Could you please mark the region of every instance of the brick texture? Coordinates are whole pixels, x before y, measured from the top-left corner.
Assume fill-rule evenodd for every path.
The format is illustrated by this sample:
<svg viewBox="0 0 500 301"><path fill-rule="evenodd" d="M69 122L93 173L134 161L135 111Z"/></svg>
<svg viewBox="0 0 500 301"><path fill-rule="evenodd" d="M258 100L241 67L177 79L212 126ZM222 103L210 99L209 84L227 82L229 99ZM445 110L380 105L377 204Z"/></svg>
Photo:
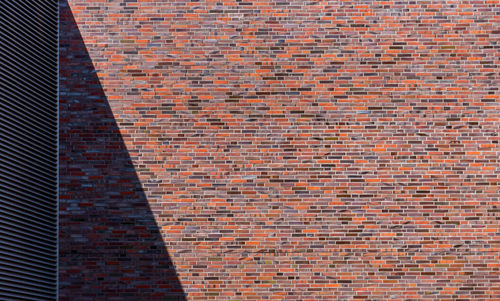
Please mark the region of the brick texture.
<svg viewBox="0 0 500 301"><path fill-rule="evenodd" d="M96 1L72 0L61 3L64 14L73 16L94 67L83 76L77 72L87 58L74 51L76 42L67 24L61 27L61 247L60 272L61 298L67 300L349 300L471 300L500 299L499 118L500 3L496 0L460 1L229 1Z"/></svg>

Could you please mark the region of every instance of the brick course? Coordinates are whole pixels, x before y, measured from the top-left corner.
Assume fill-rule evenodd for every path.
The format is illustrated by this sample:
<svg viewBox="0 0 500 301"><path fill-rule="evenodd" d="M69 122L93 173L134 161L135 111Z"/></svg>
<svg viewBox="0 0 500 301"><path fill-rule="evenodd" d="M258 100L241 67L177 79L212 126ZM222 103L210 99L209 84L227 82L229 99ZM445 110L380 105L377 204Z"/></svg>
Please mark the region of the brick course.
<svg viewBox="0 0 500 301"><path fill-rule="evenodd" d="M499 73L500 2L494 1L97 1L71 0L61 5L71 11L88 51L99 85L71 75L84 58L70 51L75 40L64 31L61 35L61 67L66 76L61 76L61 229L61 297L70 300L155 299L220 300L417 300L500 299L499 154ZM110 233L88 229L108 223L98 216L101 203L129 192L134 191L128 199L139 198L149 233L160 252L169 271L167 284L149 273L142 257L126 257L144 269L125 280L105 274L97 277L89 266L105 266L104 257L77 264ZM100 103L92 118L111 118L108 125L91 128L92 133L102 133L89 144L108 143L83 156L88 136L72 130L83 100L94 99ZM82 178L100 177L105 153L114 146L129 154L121 158L128 170L106 166L119 182L86 185ZM129 223L131 211L110 211L106 212ZM144 247L142 229L134 240ZM81 195L103 202L83 202ZM83 296L84 289L92 289L94 295Z"/></svg>

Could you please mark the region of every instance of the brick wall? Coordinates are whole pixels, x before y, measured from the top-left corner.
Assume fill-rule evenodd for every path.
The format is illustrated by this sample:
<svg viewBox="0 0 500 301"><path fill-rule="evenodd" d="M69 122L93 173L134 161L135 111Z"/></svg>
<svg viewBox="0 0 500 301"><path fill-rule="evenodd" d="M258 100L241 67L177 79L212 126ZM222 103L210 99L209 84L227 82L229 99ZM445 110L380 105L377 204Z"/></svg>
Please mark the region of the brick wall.
<svg viewBox="0 0 500 301"><path fill-rule="evenodd" d="M500 299L499 154L499 69L500 5L498 1L98 1L73 0L62 4L61 65L61 243L60 280L61 298L68 300L325 300Z"/></svg>

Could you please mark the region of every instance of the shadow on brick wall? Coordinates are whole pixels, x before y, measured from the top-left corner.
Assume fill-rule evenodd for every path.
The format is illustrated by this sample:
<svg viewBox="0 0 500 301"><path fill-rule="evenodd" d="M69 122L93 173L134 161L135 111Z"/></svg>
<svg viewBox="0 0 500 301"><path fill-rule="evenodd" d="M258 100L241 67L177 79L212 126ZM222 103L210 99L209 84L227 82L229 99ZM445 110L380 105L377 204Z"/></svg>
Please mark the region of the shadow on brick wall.
<svg viewBox="0 0 500 301"><path fill-rule="evenodd" d="M60 46L60 274L60 300L186 300L185 295L146 198L123 140L69 6L61 1Z"/></svg>

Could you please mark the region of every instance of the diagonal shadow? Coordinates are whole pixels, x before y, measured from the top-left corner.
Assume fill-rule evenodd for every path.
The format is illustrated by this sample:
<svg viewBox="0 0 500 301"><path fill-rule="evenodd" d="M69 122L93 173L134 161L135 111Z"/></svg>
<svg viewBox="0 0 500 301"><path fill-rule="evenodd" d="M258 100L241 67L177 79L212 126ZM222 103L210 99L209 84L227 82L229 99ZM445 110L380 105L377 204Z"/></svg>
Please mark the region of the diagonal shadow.
<svg viewBox="0 0 500 301"><path fill-rule="evenodd" d="M125 145L68 4L61 0L60 16L60 233L59 288L60 300L187 300L174 268Z"/></svg>

